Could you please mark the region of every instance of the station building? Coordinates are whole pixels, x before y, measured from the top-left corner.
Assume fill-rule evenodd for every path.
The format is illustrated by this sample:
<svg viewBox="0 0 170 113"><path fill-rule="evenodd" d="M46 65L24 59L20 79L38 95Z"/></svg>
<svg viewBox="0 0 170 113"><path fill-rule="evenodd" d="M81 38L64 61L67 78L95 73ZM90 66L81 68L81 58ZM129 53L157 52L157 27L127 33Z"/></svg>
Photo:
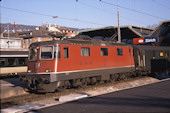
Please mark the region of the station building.
<svg viewBox="0 0 170 113"><path fill-rule="evenodd" d="M112 41L116 42L118 39L117 27L111 26L107 27L105 27L94 29L87 30L81 31L78 33L77 38L87 38L93 40L99 40L108 41ZM127 26L122 26L120 27L121 33L121 41L125 43L132 44L133 44L133 38L135 38L147 36L154 30L146 28L145 28L134 26L130 26L131 25Z"/></svg>
<svg viewBox="0 0 170 113"><path fill-rule="evenodd" d="M160 25L156 27L158 28L156 28L151 32L149 36L151 37L158 36L159 40L160 41L156 43L152 43L151 45L160 46L170 46L170 20L166 21L164 21L159 24Z"/></svg>
<svg viewBox="0 0 170 113"><path fill-rule="evenodd" d="M146 45L159 46L170 46L170 20L166 21L164 21L159 24L154 30L152 29L140 27L134 26L122 26L120 27L121 33L121 41L128 44L133 44L133 40L134 38L149 37L158 37L158 42L153 43L149 43ZM87 30L79 31L78 35L74 38L80 38L88 40L99 40L108 41L112 41L116 42L118 39L117 27L111 26L107 27L104 27L95 29L91 29Z"/></svg>

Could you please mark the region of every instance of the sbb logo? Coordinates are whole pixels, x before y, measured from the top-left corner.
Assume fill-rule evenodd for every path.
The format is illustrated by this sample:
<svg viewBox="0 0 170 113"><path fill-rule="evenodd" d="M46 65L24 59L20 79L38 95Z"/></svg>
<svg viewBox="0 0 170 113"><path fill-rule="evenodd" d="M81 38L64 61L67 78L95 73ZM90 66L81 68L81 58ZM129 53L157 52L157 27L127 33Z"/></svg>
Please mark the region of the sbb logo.
<svg viewBox="0 0 170 113"><path fill-rule="evenodd" d="M140 37L142 38L133 38L133 44L138 44L151 43L159 42L159 37L144 37L146 38Z"/></svg>
<svg viewBox="0 0 170 113"><path fill-rule="evenodd" d="M144 43L144 40L143 39L139 39L138 42L139 43Z"/></svg>
<svg viewBox="0 0 170 113"><path fill-rule="evenodd" d="M144 44L144 38L133 38L133 44Z"/></svg>

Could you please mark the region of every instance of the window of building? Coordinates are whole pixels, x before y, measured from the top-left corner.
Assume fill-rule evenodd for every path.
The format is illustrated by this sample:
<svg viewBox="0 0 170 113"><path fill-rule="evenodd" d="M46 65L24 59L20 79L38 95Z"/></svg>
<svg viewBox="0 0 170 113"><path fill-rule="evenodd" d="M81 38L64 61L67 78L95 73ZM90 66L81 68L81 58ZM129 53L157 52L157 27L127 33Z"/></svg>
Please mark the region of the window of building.
<svg viewBox="0 0 170 113"><path fill-rule="evenodd" d="M26 59L24 58L18 58L18 64L21 65L26 65Z"/></svg>
<svg viewBox="0 0 170 113"><path fill-rule="evenodd" d="M31 49L30 47L29 54L29 60L37 60L37 47L32 47Z"/></svg>
<svg viewBox="0 0 170 113"><path fill-rule="evenodd" d="M160 52L160 56L163 57L164 55L164 53L162 52Z"/></svg>
<svg viewBox="0 0 170 113"><path fill-rule="evenodd" d="M26 48L29 48L29 42L27 38L26 43Z"/></svg>
<svg viewBox="0 0 170 113"><path fill-rule="evenodd" d="M8 58L8 60L7 65L10 66L16 66L16 58Z"/></svg>
<svg viewBox="0 0 170 113"><path fill-rule="evenodd" d="M121 48L117 48L117 55L119 56L123 56L123 49Z"/></svg>
<svg viewBox="0 0 170 113"><path fill-rule="evenodd" d="M29 39L30 41L30 45L33 41L33 39Z"/></svg>
<svg viewBox="0 0 170 113"><path fill-rule="evenodd" d="M41 47L41 59L52 59L53 57L53 46L45 46Z"/></svg>
<svg viewBox="0 0 170 113"><path fill-rule="evenodd" d="M26 48L26 43L24 38L23 43L23 48Z"/></svg>
<svg viewBox="0 0 170 113"><path fill-rule="evenodd" d="M90 56L90 48L88 47L81 47L81 56Z"/></svg>
<svg viewBox="0 0 170 113"><path fill-rule="evenodd" d="M5 58L0 58L0 67L6 66L5 65Z"/></svg>
<svg viewBox="0 0 170 113"><path fill-rule="evenodd" d="M37 41L40 42L41 41L41 37L38 37Z"/></svg>
<svg viewBox="0 0 170 113"><path fill-rule="evenodd" d="M69 52L68 54L69 50L68 52L68 47L64 47L64 58L69 58Z"/></svg>
<svg viewBox="0 0 170 113"><path fill-rule="evenodd" d="M169 57L169 52L165 52L165 57Z"/></svg>
<svg viewBox="0 0 170 113"><path fill-rule="evenodd" d="M108 48L101 48L101 56L108 56Z"/></svg>

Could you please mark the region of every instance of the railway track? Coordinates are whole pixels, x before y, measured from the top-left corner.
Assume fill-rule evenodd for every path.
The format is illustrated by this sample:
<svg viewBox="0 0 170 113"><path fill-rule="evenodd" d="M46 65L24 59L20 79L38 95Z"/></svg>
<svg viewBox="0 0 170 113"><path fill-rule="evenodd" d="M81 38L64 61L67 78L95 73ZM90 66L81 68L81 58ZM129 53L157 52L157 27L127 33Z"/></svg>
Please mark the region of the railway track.
<svg viewBox="0 0 170 113"><path fill-rule="evenodd" d="M15 78L19 78L19 75L0 75L0 79L4 79Z"/></svg>
<svg viewBox="0 0 170 113"><path fill-rule="evenodd" d="M127 87L125 83L130 82L136 80L147 79L149 79L145 76L143 77L130 78L128 79L114 82L106 83L102 84L102 83L94 85L95 86L88 86L85 88L76 88L68 89L63 91L51 93L36 93L38 94L32 93L28 94L15 97L5 98L6 99L1 99L1 109L7 108L10 107L17 106L21 105L28 104L32 103L36 101L39 101L53 97L58 98L61 96L67 95L80 92L86 93L90 91L93 91L97 89L104 90L108 88L108 87L112 87L115 86L119 88L117 89L123 89L121 88ZM125 85L120 85L120 84L124 84ZM145 81L147 80L143 80Z"/></svg>

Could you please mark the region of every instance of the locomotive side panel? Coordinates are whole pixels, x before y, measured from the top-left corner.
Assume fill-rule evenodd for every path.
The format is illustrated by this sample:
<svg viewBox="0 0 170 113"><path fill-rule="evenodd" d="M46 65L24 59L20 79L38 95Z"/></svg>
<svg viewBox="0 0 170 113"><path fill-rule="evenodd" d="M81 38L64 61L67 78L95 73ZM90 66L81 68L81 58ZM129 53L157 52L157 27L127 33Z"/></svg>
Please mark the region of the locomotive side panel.
<svg viewBox="0 0 170 113"><path fill-rule="evenodd" d="M130 66L128 67L134 66L133 51L133 49L129 47L114 47L108 46L110 47L100 46L90 46L72 45L60 45L61 49L61 58L59 58L57 62L58 62L57 66L58 68L58 72L69 71L81 70L96 69L104 68L119 67L125 67ZM68 58L64 58L64 49L67 48L68 48ZM86 56L82 56L82 53L81 53L84 48L86 49ZM117 55L117 49L122 49L122 53L119 55ZM104 52L101 49L106 50L104 54L100 52Z"/></svg>

